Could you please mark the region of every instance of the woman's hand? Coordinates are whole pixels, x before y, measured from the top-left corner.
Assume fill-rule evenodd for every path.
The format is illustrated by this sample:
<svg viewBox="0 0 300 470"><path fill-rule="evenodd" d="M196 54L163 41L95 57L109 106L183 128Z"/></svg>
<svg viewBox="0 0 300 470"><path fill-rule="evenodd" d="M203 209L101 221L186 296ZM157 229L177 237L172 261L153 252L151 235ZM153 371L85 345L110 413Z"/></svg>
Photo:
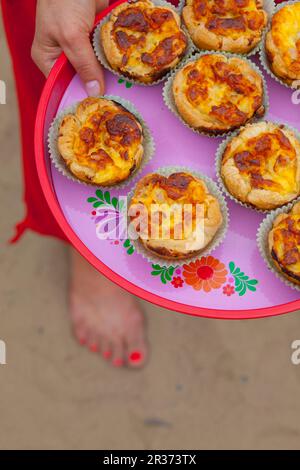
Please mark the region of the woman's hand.
<svg viewBox="0 0 300 470"><path fill-rule="evenodd" d="M59 55L64 52L78 73L84 83L89 96L94 96L104 93L104 79L102 69L94 53L89 36L93 26L96 13L105 8L108 4L108 0L37 0L36 29L34 41L32 47L32 58L41 71L47 76Z"/></svg>

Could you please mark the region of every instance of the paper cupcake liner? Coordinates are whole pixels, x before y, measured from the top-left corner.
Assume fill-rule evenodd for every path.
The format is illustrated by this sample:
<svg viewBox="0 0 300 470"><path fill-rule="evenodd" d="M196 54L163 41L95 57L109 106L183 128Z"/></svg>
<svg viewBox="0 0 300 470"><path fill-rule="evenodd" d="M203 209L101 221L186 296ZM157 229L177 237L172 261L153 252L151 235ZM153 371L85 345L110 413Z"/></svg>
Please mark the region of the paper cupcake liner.
<svg viewBox="0 0 300 470"><path fill-rule="evenodd" d="M291 85L290 85L285 82L279 77L275 75L270 66L269 63L267 56L265 44L266 40L267 33L270 31L271 27L271 20L266 30L264 31L263 38L261 42L261 47L259 52L259 56L260 62L264 69L268 74L270 76L279 83L287 88L292 89L290 90L295 90L298 88ZM279 10L288 5L292 5L299 2L296 2L292 0L289 0L282 3L281 3L274 8L273 14L272 16L279 11Z"/></svg>
<svg viewBox="0 0 300 470"><path fill-rule="evenodd" d="M122 189L137 178L139 174L152 158L155 151L155 144L153 138L149 129L139 112L136 109L131 102L117 96L111 95L104 95L99 98L111 100L121 105L134 115L142 126L143 136L143 144L144 152L141 163L139 168L134 172L124 181L115 185L101 185L94 183L88 183L75 177L67 167L58 149L58 138L60 125L66 115L75 113L80 102L77 102L57 114L50 127L48 135L48 148L52 162L57 170L71 181L87 186L96 186L100 188Z"/></svg>
<svg viewBox="0 0 300 470"><path fill-rule="evenodd" d="M113 11L113 9L111 13L101 20L95 29L93 35L93 45L94 51L98 59L103 66L112 73L118 77L128 82L133 83L144 86L154 86L166 80L171 74L173 69L171 70L159 79L151 83L144 83L136 79L123 75L119 72L113 69L110 65L106 57L100 38L100 34L102 26L108 22L111 14ZM186 51L184 55L177 66L188 56L196 49L185 27L181 24L181 29L185 32L188 42ZM165 0L151 0L154 5L158 6L171 8L177 13L178 13L177 9L170 3Z"/></svg>
<svg viewBox="0 0 300 470"><path fill-rule="evenodd" d="M174 260L168 260L158 256L146 249L139 239L131 240L137 252L144 258L153 263L163 264L165 266L181 266L192 261L199 259L199 257L205 256L209 254L219 246L224 240L229 224L229 213L226 201L222 193L214 181L202 173L192 170L187 167L175 166L165 167L159 168L150 173L158 173L166 177L175 172L187 172L204 181L210 193L217 198L220 205L220 209L223 217L223 221L221 226L213 239L202 251L195 255L182 260L174 258ZM129 208L130 203L136 189L136 187L134 187L127 196L128 204Z"/></svg>
<svg viewBox="0 0 300 470"><path fill-rule="evenodd" d="M216 138L221 138L229 136L233 134L235 130L226 131L221 133L210 133L206 131L198 130L189 125L182 117L178 111L175 102L172 88L174 79L177 72L184 67L187 63L192 62L196 60L200 57L207 54L220 54L224 55L228 57L236 57L245 61L257 72L262 79L263 83L263 88L264 92L263 103L265 108L265 112L263 117L257 117L255 116L250 119L247 124L256 122L261 121L268 112L269 108L269 98L267 85L264 77L260 69L249 59L242 57L237 54L233 54L224 52L210 51L203 51L192 55L186 59L183 63L174 70L166 82L163 89L163 99L165 104L173 114L175 114L183 124L195 133L209 137Z"/></svg>
<svg viewBox="0 0 300 470"><path fill-rule="evenodd" d="M242 57L250 57L254 55L258 52L260 51L263 39L263 35L266 30L267 30L269 22L274 13L275 7L276 7L275 2L274 0L263 0L264 4L264 7L263 7L266 12L268 16L268 21L267 26L263 29L262 33L262 37L258 44L251 51L247 53L235 53L238 55ZM186 0L180 0L177 8L180 15L182 15L182 11L184 7L186 4ZM198 51L202 51L203 50L199 48L194 44L195 49ZM212 52L224 52L221 50L212 50Z"/></svg>
<svg viewBox="0 0 300 470"><path fill-rule="evenodd" d="M293 202L282 208L277 209L268 214L265 218L261 223L258 229L257 234L257 244L259 251L269 270L273 272L277 278L281 280L285 284L291 288L295 290L300 291L300 286L297 285L288 280L275 266L269 253L268 244L268 237L269 233L273 226L273 223L276 217L280 214L289 212L292 208L296 202Z"/></svg>
<svg viewBox="0 0 300 470"><path fill-rule="evenodd" d="M218 184L223 194L233 201L241 206L255 211L259 213L266 214L277 209L271 209L267 210L259 209L255 207L241 201L231 194L225 184L221 175L221 170L222 158L227 146L231 141L234 138L240 134L247 126L247 125L236 131L226 139L222 141L217 150L216 153L215 165ZM264 122L272 123L278 125L284 125L285 128L293 132L296 136L300 144L300 132L296 129L280 121L272 120L264 120ZM280 206L280 209L288 206L289 204L297 202L300 198L300 194L298 197Z"/></svg>

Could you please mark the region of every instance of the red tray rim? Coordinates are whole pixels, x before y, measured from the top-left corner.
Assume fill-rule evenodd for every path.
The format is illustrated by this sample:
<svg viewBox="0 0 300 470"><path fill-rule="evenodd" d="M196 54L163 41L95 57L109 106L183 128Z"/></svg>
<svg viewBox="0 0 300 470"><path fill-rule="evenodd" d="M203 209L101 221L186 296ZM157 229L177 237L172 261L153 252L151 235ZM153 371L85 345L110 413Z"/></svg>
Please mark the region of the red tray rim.
<svg viewBox="0 0 300 470"><path fill-rule="evenodd" d="M156 294L151 293L142 288L137 286L113 271L93 254L80 239L73 230L67 221L63 213L56 196L54 188L50 180L47 165L47 158L44 141L46 116L48 106L51 98L55 83L67 69L75 76L75 71L63 53L53 67L44 87L39 103L36 117L34 142L35 148L35 157L38 174L43 191L49 207L60 227L70 242L77 251L102 274L110 280L129 292L142 299L164 308L182 313L201 317L217 319L238 320L261 318L285 314L300 309L300 300L293 301L280 305L258 309L238 310L233 310L211 309L188 305L164 298ZM128 0L120 0L101 12L96 18L95 25L116 6Z"/></svg>

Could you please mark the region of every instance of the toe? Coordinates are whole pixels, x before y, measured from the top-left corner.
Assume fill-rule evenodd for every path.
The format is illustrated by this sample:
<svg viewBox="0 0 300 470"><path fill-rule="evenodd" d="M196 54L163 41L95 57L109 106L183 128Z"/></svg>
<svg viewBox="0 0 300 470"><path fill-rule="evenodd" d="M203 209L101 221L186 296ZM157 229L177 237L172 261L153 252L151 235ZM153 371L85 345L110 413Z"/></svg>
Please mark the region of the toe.
<svg viewBox="0 0 300 470"><path fill-rule="evenodd" d="M134 368L138 368L143 367L147 359L148 351L147 343L145 337L144 326L141 324L139 324L136 329L131 330L127 335L126 348L126 357L127 365Z"/></svg>
<svg viewBox="0 0 300 470"><path fill-rule="evenodd" d="M92 353L99 353L100 351L100 339L99 337L94 330L92 330L89 335L87 343L87 345L89 349Z"/></svg>
<svg viewBox="0 0 300 470"><path fill-rule="evenodd" d="M112 347L111 343L107 338L103 337L101 340L101 351L102 357L106 360L110 360L112 356Z"/></svg>
<svg viewBox="0 0 300 470"><path fill-rule="evenodd" d="M119 338L115 338L113 343L112 346L112 353L111 362L113 366L117 368L122 367L125 365L125 350L123 341Z"/></svg>
<svg viewBox="0 0 300 470"><path fill-rule="evenodd" d="M139 368L144 366L147 359L147 347L145 342L141 341L134 343L128 345L127 350L127 365L133 368Z"/></svg>
<svg viewBox="0 0 300 470"><path fill-rule="evenodd" d="M73 332L75 337L81 346L83 346L87 344L88 340L88 334L87 330L82 322L78 322L73 325Z"/></svg>

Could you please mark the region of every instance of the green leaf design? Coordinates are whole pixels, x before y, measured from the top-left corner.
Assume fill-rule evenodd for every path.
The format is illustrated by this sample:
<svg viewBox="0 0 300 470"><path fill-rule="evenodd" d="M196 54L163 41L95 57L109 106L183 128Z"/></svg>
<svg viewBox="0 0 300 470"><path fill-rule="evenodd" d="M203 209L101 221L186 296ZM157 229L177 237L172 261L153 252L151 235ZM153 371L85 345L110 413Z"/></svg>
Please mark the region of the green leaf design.
<svg viewBox="0 0 300 470"><path fill-rule="evenodd" d="M111 202L114 208L117 209L118 207L118 202L119 204L118 198L114 197Z"/></svg>
<svg viewBox="0 0 300 470"><path fill-rule="evenodd" d="M129 239L127 239L126 241L125 239L124 246L126 248L130 247L131 243Z"/></svg>
<svg viewBox="0 0 300 470"><path fill-rule="evenodd" d="M125 202L124 200L119 201L121 200L118 201L119 212L122 212L124 208Z"/></svg>
<svg viewBox="0 0 300 470"><path fill-rule="evenodd" d="M229 268L230 272L234 278L235 282L235 291L241 296L245 295L247 291L248 290L252 292L256 292L256 287L254 287L258 284L258 280L254 279L249 279L249 275L248 277L244 272L242 272L240 268L236 266L234 262L230 262L229 264Z"/></svg>
<svg viewBox="0 0 300 470"><path fill-rule="evenodd" d="M104 206L110 206L114 208L116 210L120 212L122 209L124 205L124 201L118 201L120 200L116 197L111 197L110 192L108 191L103 192L102 190L98 189L94 192L97 197L89 197L87 200L88 203L93 204L94 207L97 208L103 205Z"/></svg>
<svg viewBox="0 0 300 470"><path fill-rule="evenodd" d="M99 207L104 205L104 202L103 201L99 201L93 204L94 209L95 208L99 208Z"/></svg>
<svg viewBox="0 0 300 470"><path fill-rule="evenodd" d="M109 204L110 206L111 202L111 199L109 191L106 191L104 194L104 198L108 205Z"/></svg>
<svg viewBox="0 0 300 470"><path fill-rule="evenodd" d="M97 191L96 189L96 195L99 199L104 200L103 194L102 190L98 189Z"/></svg>
<svg viewBox="0 0 300 470"><path fill-rule="evenodd" d="M123 245L125 249L126 248L127 249L127 253L128 255L132 255L135 251L135 249L130 240L129 239L125 240L125 241Z"/></svg>
<svg viewBox="0 0 300 470"><path fill-rule="evenodd" d="M128 89L132 87L133 85L133 83L123 80L125 79L120 78L119 80L118 78L118 84L124 84L124 82L127 89Z"/></svg>
<svg viewBox="0 0 300 470"><path fill-rule="evenodd" d="M151 273L152 276L160 276L161 282L164 284L166 284L171 281L176 267L170 266L171 267L161 266L157 264L152 264L152 268L153 270Z"/></svg>

